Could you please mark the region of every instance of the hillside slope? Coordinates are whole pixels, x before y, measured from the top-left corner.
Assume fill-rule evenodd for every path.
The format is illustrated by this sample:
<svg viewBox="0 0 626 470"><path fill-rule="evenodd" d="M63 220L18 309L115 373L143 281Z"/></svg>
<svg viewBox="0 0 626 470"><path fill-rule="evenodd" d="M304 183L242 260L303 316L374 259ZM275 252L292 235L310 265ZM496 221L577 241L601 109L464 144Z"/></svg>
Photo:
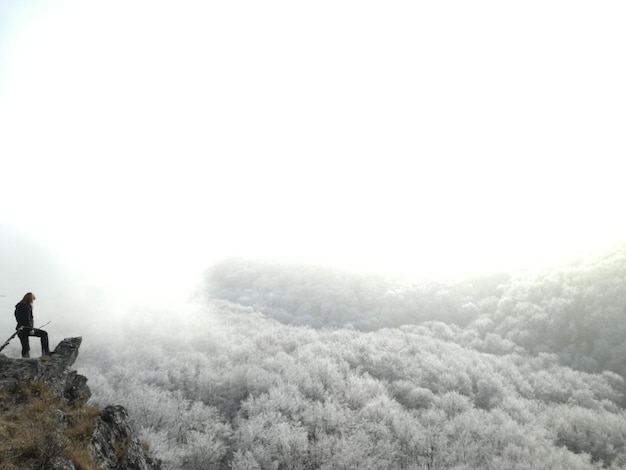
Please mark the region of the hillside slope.
<svg viewBox="0 0 626 470"><path fill-rule="evenodd" d="M415 281L371 275L359 275L316 267L254 262L239 260L225 262L206 273L204 293L210 298L223 299L250 307L286 324L311 326L316 328L333 327L348 327L369 332L383 328L422 324L430 321L446 323L455 333L455 340L461 344L494 354L524 351L529 354L552 353L557 355L561 363L586 372L612 371L626 377L626 246L599 258L537 273L514 276L503 274L458 280L454 282Z"/></svg>
<svg viewBox="0 0 626 470"><path fill-rule="evenodd" d="M108 406L103 410L87 403L91 393L86 384L86 378L69 369L76 359L82 338L69 338L59 343L50 357L38 359L12 359L0 353L0 467L6 470L44 468L48 470L94 470L98 469L135 470L159 469L159 463L151 458L133 433L126 410L121 407Z"/></svg>
<svg viewBox="0 0 626 470"><path fill-rule="evenodd" d="M615 373L589 374L559 365L556 355L489 354L455 343L455 330L443 323L362 332L346 329L316 329L282 324L247 307L217 300L206 306L200 304L163 317L138 318L119 336L104 339L82 358L82 368L94 380L94 403L116 401L129 408L141 437L150 442L166 468L215 469L282 468L315 469L351 468L374 469L428 468L433 469L568 469L623 468L626 464L626 417L622 408L624 380ZM135 341L134 331L144 331L141 342Z"/></svg>

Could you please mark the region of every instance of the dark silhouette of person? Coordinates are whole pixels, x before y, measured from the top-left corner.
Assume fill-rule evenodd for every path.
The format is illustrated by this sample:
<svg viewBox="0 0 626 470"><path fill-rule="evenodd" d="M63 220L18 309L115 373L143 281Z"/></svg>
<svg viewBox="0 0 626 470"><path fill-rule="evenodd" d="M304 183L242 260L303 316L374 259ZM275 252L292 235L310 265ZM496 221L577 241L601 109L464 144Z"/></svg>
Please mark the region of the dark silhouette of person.
<svg viewBox="0 0 626 470"><path fill-rule="evenodd" d="M50 355L48 339L48 334L43 330L34 327L33 314L33 303L35 299L35 295L29 291L15 307L15 315L17 322L16 330L18 330L18 336L22 345L22 358L30 358L29 336L39 337L41 341L42 357Z"/></svg>

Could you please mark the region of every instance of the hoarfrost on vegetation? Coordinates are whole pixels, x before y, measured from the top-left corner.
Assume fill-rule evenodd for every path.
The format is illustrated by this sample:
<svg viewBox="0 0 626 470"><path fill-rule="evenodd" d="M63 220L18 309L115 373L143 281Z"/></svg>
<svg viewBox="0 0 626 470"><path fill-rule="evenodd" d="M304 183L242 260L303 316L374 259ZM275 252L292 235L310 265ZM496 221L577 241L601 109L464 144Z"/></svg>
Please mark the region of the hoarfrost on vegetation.
<svg viewBox="0 0 626 470"><path fill-rule="evenodd" d="M614 303L626 283L609 282L605 291L589 287L595 283L605 284L604 276L624 277L625 267L607 258L589 266L545 274L544 279L508 279L502 284L472 290L468 285L446 286L446 303L436 289L415 288L429 313L411 313L406 304L390 296L389 286L380 287L385 301L368 292L364 300L354 293L368 291L357 279L342 280L334 273L331 297L349 299L347 308L338 303L331 311L355 323L352 308L363 308L370 324L383 324L389 311L392 324L376 330L324 326L320 328L281 323L266 308L281 303L280 296L263 296L263 289L272 289L272 278L264 275L263 286L239 285L256 304L244 305L214 296L171 315L166 312L136 319L132 328L110 338L92 338L93 346L81 358L82 367L94 384L94 399L99 402L117 401L128 407L140 431L170 468L337 468L341 467L378 468L537 468L542 465L557 469L622 468L626 463L626 419L623 407L625 386L621 364L612 371L575 370L584 358L594 359L598 340L614 341L615 336L599 337L611 322L617 322L611 331L622 328ZM318 274L307 295L321 297L327 282ZM453 306L476 316L459 323L451 322ZM285 294L292 321L299 311L298 296ZM276 292L288 292L289 276L282 276ZM619 364L619 347L602 364ZM317 322L327 317L328 307L319 303ZM581 314L574 306L595 305ZM440 305L447 305L442 318L435 314ZM577 302L561 295L574 295L585 299ZM588 326L584 334L575 326L581 322ZM552 322L571 329L549 328ZM596 323L584 318L594 314Z"/></svg>

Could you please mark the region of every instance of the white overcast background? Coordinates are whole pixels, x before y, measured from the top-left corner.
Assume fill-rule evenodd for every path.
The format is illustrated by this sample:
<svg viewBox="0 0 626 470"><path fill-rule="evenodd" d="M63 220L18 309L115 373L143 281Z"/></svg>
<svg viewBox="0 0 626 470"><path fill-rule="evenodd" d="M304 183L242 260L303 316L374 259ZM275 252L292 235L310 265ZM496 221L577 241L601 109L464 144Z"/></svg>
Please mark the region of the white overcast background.
<svg viewBox="0 0 626 470"><path fill-rule="evenodd" d="M0 0L0 224L4 230L31 237L68 265L112 289L157 296L182 291L209 263L229 255L421 274L460 274L546 265L609 248L626 241L624 162L626 146L626 7L619 1L273 1L40 1Z"/></svg>

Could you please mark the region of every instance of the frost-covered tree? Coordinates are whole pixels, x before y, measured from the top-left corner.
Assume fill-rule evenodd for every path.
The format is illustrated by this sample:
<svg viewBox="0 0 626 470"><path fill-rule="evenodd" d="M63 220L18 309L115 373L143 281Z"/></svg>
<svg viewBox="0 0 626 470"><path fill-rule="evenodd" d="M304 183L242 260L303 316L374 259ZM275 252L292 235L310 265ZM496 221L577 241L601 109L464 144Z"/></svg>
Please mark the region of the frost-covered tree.
<svg viewBox="0 0 626 470"><path fill-rule="evenodd" d="M321 329L283 324L234 303L216 301L179 312L194 329L180 330L171 327L170 317L137 319L136 327L146 332L139 343L131 329L113 338L102 336L87 337L78 363L90 379L95 403L115 402L127 405L142 436L164 460L166 468L229 468L246 469L286 468L317 469L356 468L440 469L465 468L540 468L545 467L588 469L623 465L626 454L623 443L626 419L621 408L623 379L616 373L586 373L561 365L557 354L488 353L455 341L463 330L434 322L371 332L346 329Z"/></svg>

